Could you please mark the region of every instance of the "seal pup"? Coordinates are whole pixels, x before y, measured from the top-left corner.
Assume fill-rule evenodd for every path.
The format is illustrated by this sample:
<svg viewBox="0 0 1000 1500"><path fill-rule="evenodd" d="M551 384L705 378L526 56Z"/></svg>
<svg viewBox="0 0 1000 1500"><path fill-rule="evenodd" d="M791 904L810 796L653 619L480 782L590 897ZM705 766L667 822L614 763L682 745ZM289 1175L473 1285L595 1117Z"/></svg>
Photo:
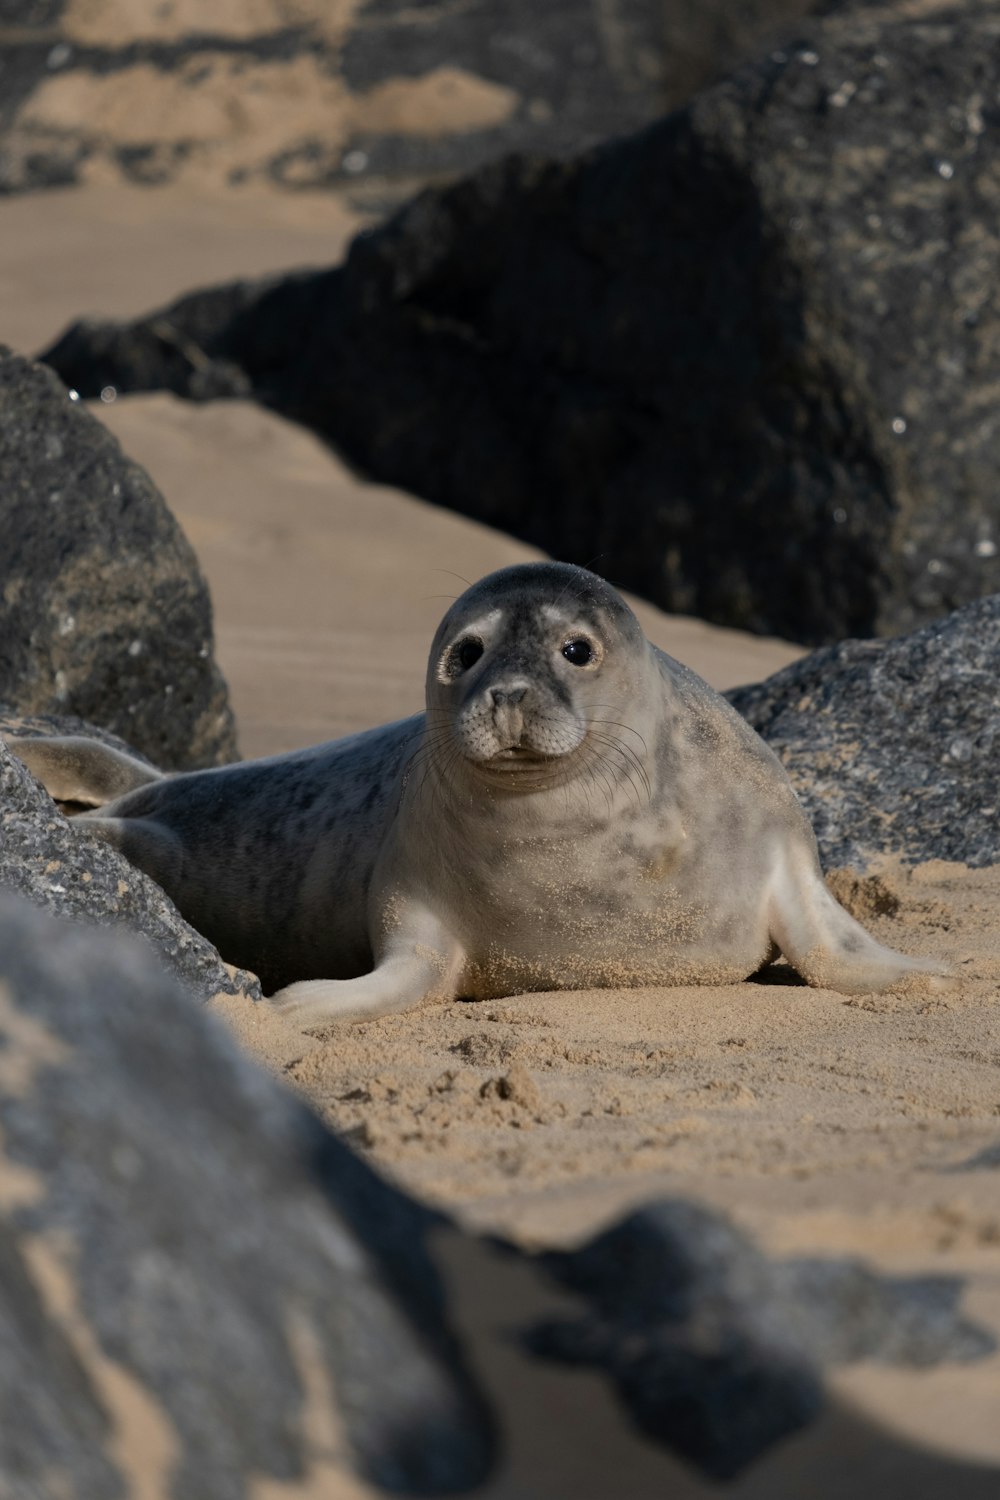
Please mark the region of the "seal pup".
<svg viewBox="0 0 1000 1500"><path fill-rule="evenodd" d="M807 983L852 994L933 981L938 966L901 955L876 942L831 896L822 879L815 837L779 760L741 717L697 675L647 642L630 608L604 580L573 565L541 563L507 567L473 585L445 614L430 649L424 715L288 755L169 777L88 739L20 740L10 744L59 800L93 807L75 822L110 843L165 888L183 914L230 962L258 973L275 1006L305 1026L402 1009L430 996L488 998L529 990L736 982L782 952Z"/></svg>

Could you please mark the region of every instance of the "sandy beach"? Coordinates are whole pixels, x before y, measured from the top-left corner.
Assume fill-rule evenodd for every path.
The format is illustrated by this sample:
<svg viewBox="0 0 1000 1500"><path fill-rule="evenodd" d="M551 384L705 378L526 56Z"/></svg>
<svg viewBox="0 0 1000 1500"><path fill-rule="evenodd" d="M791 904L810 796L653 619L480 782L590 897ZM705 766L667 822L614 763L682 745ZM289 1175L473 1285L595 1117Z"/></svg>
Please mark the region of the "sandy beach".
<svg viewBox="0 0 1000 1500"><path fill-rule="evenodd" d="M861 880L835 874L835 891L878 937L899 949L949 960L961 982L954 997L846 997L794 983L513 996L502 1002L437 1006L305 1037L259 1006L223 999L216 1007L244 1045L296 1089L378 1170L471 1228L504 1234L531 1248L577 1244L630 1207L659 1195L690 1195L730 1213L770 1252L862 1256L886 1272L932 1272L966 1278L965 1311L1000 1336L1000 1173L1000 1080L1000 871L933 862L910 869L891 859ZM196 406L160 394L94 403L96 413L154 478L196 549L214 597L218 659L230 686L243 756L277 753L399 717L421 707L426 648L447 599L490 569L538 555L517 541L357 476L310 434L247 403ZM361 221L333 196L274 199L261 192L217 196L104 187L3 201L0 267L9 343L35 353L75 315L138 313L197 284L336 259ZM986 1495L1000 1465L1000 1354L975 1364L918 1371L860 1364L836 1375L837 1410L820 1434L796 1440L726 1492L739 1498L872 1492L820 1486L806 1460L828 1442L851 1473L852 1432L871 1429L926 1456L925 1475L960 1496ZM762 678L799 655L796 645L745 636L637 606L649 637L721 688ZM513 1416L517 1433L506 1474L484 1493L492 1497L608 1495L591 1472L602 1420L551 1475ZM634 1458L627 1500L717 1493L662 1457ZM880 1487L886 1496L913 1495L914 1468L901 1462ZM485 1319L456 1262L454 1277L471 1325ZM492 1325L494 1380L513 1357ZM572 1429L572 1411L552 1419Z"/></svg>

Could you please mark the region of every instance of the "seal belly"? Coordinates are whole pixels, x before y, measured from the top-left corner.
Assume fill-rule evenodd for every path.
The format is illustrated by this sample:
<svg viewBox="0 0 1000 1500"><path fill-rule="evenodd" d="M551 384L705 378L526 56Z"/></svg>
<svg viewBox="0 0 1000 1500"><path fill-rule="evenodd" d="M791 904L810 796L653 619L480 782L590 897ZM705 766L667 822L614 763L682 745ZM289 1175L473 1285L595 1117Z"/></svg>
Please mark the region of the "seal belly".
<svg viewBox="0 0 1000 1500"><path fill-rule="evenodd" d="M563 850L548 849L543 860L538 848L507 849L505 864L477 889L474 909L487 917L464 935L468 957L460 987L469 997L494 998L519 991L737 982L755 971L767 959L771 946L761 892L767 872L736 863L711 901L697 895L706 890L697 853L679 841L666 843L653 858L645 851L611 852L600 839L588 853L584 839ZM463 887L467 911L470 882L468 871ZM623 868L608 876L619 858Z"/></svg>

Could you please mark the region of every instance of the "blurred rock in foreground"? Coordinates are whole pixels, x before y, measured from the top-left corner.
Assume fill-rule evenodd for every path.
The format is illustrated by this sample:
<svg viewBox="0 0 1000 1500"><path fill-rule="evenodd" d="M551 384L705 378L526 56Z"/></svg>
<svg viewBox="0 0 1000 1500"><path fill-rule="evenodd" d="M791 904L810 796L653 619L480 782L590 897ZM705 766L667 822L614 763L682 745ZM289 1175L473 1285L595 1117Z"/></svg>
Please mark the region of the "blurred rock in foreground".
<svg viewBox="0 0 1000 1500"><path fill-rule="evenodd" d="M775 49L652 128L570 162L510 158L446 190L426 192L382 229L358 237L344 270L205 292L129 326L79 325L46 356L80 390L168 388L199 396L244 389L322 432L370 474L505 529L642 593L667 609L811 644L907 630L1000 587L1000 426L990 418L1000 318L995 269L1000 250L1000 134L990 122L1000 84L1000 20L995 5L969 0L933 14L923 7L863 12L804 23L797 45Z"/></svg>
<svg viewBox="0 0 1000 1500"><path fill-rule="evenodd" d="M529 1346L545 1358L607 1370L639 1428L717 1479L732 1478L779 1439L814 1419L822 1406L821 1368L864 1359L917 1367L983 1358L996 1348L991 1335L964 1319L959 1310L961 1280L939 1276L892 1278L875 1275L859 1261L817 1258L769 1259L722 1216L695 1203L670 1198L647 1205L572 1254L549 1254L542 1259L549 1273L584 1300L582 1315L541 1324L529 1331Z"/></svg>
<svg viewBox="0 0 1000 1500"><path fill-rule="evenodd" d="M885 641L850 641L815 652L756 685L732 690L725 695L779 755L816 830L823 860L828 867L848 865L864 868L874 854L893 853L914 861L942 858L980 866L1000 862L1000 595L993 595L900 639Z"/></svg>
<svg viewBox="0 0 1000 1500"><path fill-rule="evenodd" d="M3 1289L0 1308L0 1488L14 1500L64 1493L90 1500L148 1491L199 1500L242 1500L270 1479L301 1500L381 1492L438 1495L472 1488L483 1481L495 1455L493 1419L465 1358L481 1363L484 1351L464 1347L435 1264L450 1236L449 1265L462 1255L508 1349L489 1393L499 1406L510 1397L513 1335L522 1334L520 1370L539 1356L607 1372L631 1417L646 1435L713 1476L734 1475L820 1413L822 1368L862 1358L918 1367L979 1359L993 1350L991 1334L963 1317L959 1278L887 1278L838 1260L769 1261L721 1215L680 1199L648 1205L573 1252L500 1257L382 1182L291 1095L242 1056L216 1023L132 944L72 929L4 896L0 901L0 1091ZM579 1442L573 1399L581 1384L570 1375L550 1411L536 1413L551 1443ZM514 1257L539 1294L505 1309L497 1261ZM538 1496L566 1496L540 1474Z"/></svg>
<svg viewBox="0 0 1000 1500"><path fill-rule="evenodd" d="M47 369L0 347L0 702L27 714L78 715L118 734L164 769L191 769L236 758L234 728L225 685L213 659L212 618L208 590L191 547L147 474L124 455L117 441Z"/></svg>
<svg viewBox="0 0 1000 1500"><path fill-rule="evenodd" d="M239 1054L230 1039L135 947L71 929L6 898L0 904L0 1095L5 1193L0 1245L4 1268L0 1313L0 1488L14 1500L64 1493L85 1500L154 1492L199 1500L238 1500L265 1479L302 1482L302 1496L334 1496L353 1471L388 1491L436 1495L470 1487L485 1475L493 1449L490 1422L448 1330L441 1285L423 1243L431 1217L374 1176L296 1100Z"/></svg>
<svg viewBox="0 0 1000 1500"><path fill-rule="evenodd" d="M261 991L255 976L228 968L212 945L184 921L162 889L109 846L70 823L7 746L0 741L0 892L16 892L56 915L105 928L118 928L141 937L152 949L161 968L166 968L197 998L206 1000L219 993L239 993L259 1000ZM73 721L33 721L49 733L93 732ZM0 709L0 733L22 734L31 725Z"/></svg>

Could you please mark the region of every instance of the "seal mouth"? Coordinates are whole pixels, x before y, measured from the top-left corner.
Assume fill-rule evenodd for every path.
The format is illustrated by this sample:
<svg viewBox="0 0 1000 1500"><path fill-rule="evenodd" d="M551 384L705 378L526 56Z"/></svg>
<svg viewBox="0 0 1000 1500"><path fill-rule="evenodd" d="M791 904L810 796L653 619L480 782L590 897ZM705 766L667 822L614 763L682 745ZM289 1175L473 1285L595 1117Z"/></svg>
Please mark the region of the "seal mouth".
<svg viewBox="0 0 1000 1500"><path fill-rule="evenodd" d="M526 746L512 746L499 750L487 760L478 762L478 771L491 781L501 784L538 787L552 783L554 779L558 779L567 757L563 754L547 754Z"/></svg>
<svg viewBox="0 0 1000 1500"><path fill-rule="evenodd" d="M501 748L491 757L489 764L498 761L516 764L543 764L560 758L559 756L543 753L523 744Z"/></svg>

